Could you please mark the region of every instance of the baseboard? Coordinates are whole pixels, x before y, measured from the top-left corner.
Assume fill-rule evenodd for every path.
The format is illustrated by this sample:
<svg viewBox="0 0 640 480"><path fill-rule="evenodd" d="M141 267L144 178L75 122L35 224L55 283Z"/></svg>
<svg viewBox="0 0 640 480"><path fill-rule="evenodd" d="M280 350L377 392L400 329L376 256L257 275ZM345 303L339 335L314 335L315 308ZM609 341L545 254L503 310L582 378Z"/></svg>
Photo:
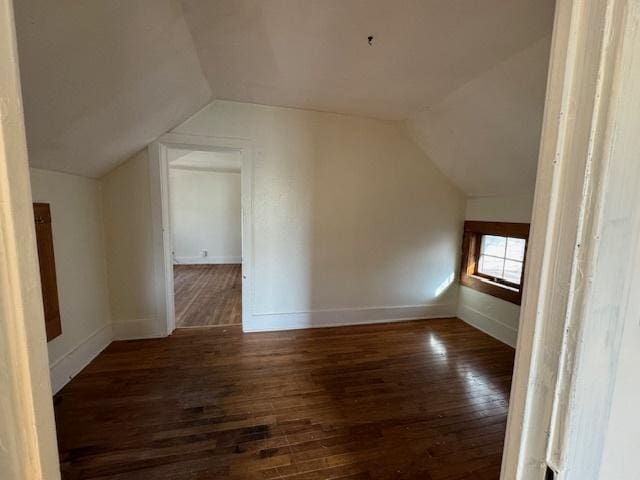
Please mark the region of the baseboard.
<svg viewBox="0 0 640 480"><path fill-rule="evenodd" d="M508 345L515 348L517 341L517 330L466 305L460 305L458 311L457 315L461 320Z"/></svg>
<svg viewBox="0 0 640 480"><path fill-rule="evenodd" d="M209 256L207 257L174 257L174 264L178 265L183 264L188 265L211 264L242 264L242 256Z"/></svg>
<svg viewBox="0 0 640 480"><path fill-rule="evenodd" d="M50 371L52 390L54 394L61 390L67 383L83 369L101 352L113 341L113 332L111 324L106 324L87 337L71 350L58 359L50 365Z"/></svg>
<svg viewBox="0 0 640 480"><path fill-rule="evenodd" d="M135 320L115 321L113 323L114 340L131 340L153 338L161 338L167 335L158 332L158 327L157 322L153 319L133 319Z"/></svg>
<svg viewBox="0 0 640 480"><path fill-rule="evenodd" d="M443 304L384 307L372 307L324 310L287 313L271 313L255 314L243 322L243 332L259 332L331 327L368 324L397 322L411 320L454 317L456 313L455 305Z"/></svg>

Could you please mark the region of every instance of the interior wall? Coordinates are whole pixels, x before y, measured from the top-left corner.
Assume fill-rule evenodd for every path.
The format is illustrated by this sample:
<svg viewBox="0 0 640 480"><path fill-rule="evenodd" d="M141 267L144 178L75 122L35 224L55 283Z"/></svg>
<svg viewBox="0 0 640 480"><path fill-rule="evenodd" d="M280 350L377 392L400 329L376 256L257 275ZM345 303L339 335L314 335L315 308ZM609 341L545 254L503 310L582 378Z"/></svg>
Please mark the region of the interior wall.
<svg viewBox="0 0 640 480"><path fill-rule="evenodd" d="M611 402L609 419L602 456L601 470L598 478L603 480L635 478L640 470L637 460L637 453L640 446L640 439L638 433L640 426L640 421L637 414L637 406L640 401L640 390L637 379L637 372L640 359L640 327L637 314L639 304L636 294L631 295L637 299L629 301L628 313L635 309L636 315L629 313L624 328L624 334L619 346L617 364L611 367L610 375L615 375L615 379ZM628 287L630 292L637 292L640 287L640 276L636 272ZM636 247L635 258L640 258L640 248Z"/></svg>
<svg viewBox="0 0 640 480"><path fill-rule="evenodd" d="M140 152L101 178L105 224L105 238L109 287L109 297L115 338L129 338L155 336L161 335L162 328L157 324L155 310L155 275L153 253L148 149L144 149Z"/></svg>
<svg viewBox="0 0 640 480"><path fill-rule="evenodd" d="M178 128L173 133L247 139L253 144L253 239L253 315L243 326L245 330L271 330L455 315L457 306L457 269L465 203L464 196L434 166L398 123L350 116L219 101L214 103ZM104 177L110 292L114 325L127 319L148 319L144 332L161 332L161 320L152 321L153 269L151 263L152 248L147 155L144 151Z"/></svg>
<svg viewBox="0 0 640 480"><path fill-rule="evenodd" d="M458 308L458 317L475 327L515 348L519 324L520 306L461 285L460 288ZM521 195L505 197L485 197L471 198L467 200L465 220L526 223L530 223L533 203L533 195Z"/></svg>
<svg viewBox="0 0 640 480"><path fill-rule="evenodd" d="M178 264L203 264L242 263L241 235L241 194L240 173L232 172L222 172L169 168L169 205L174 262ZM206 256L201 252L206 251Z"/></svg>
<svg viewBox="0 0 640 480"><path fill-rule="evenodd" d="M111 342L113 337L108 298L105 248L103 234L103 216L99 181L78 176L37 169L30 169L33 202L50 203L58 290L62 327L62 334L48 343L49 360L51 372L52 386L54 393L61 388Z"/></svg>
<svg viewBox="0 0 640 480"><path fill-rule="evenodd" d="M410 138L400 123L359 117L222 101L216 101L172 132L184 134L249 139L255 150L253 186L253 315L246 330L266 330L450 315L455 314L457 291L454 276L457 266L464 205L463 194L448 181Z"/></svg>

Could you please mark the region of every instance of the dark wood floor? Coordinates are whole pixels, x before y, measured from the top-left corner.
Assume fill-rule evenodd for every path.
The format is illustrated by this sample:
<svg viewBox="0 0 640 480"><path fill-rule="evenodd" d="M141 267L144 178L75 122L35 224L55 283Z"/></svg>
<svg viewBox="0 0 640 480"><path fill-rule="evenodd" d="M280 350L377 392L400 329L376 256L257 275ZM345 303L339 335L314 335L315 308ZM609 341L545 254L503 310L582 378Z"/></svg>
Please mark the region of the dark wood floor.
<svg viewBox="0 0 640 480"><path fill-rule="evenodd" d="M241 323L241 264L225 264L223 265L174 265L174 282L176 322L177 327L236 325Z"/></svg>
<svg viewBox="0 0 640 480"><path fill-rule="evenodd" d="M177 330L171 338L113 343L54 398L64 479L283 479L294 480L335 479L420 479L425 480L498 479L506 418L514 351L455 318L391 324L267 333L242 334L239 327Z"/></svg>

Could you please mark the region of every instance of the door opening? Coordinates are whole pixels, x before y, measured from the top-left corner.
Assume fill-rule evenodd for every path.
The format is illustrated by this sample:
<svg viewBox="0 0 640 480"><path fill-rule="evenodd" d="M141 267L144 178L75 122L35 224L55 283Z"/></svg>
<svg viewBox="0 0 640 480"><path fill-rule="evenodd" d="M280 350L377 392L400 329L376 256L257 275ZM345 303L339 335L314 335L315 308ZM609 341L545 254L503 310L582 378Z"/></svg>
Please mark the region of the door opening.
<svg viewBox="0 0 640 480"><path fill-rule="evenodd" d="M242 266L241 223L241 155L237 150L223 151L205 151L177 148L168 148L168 177L169 217L174 283L174 299L176 328L241 325L241 276Z"/></svg>
<svg viewBox="0 0 640 480"><path fill-rule="evenodd" d="M151 160L152 204L154 211L154 232L157 248L157 264L162 265L162 271L156 274L159 281L157 307L160 318L166 320L166 331L169 335L175 328L241 325L251 312L250 291L251 273L251 146L242 140L169 134L164 136L153 146Z"/></svg>

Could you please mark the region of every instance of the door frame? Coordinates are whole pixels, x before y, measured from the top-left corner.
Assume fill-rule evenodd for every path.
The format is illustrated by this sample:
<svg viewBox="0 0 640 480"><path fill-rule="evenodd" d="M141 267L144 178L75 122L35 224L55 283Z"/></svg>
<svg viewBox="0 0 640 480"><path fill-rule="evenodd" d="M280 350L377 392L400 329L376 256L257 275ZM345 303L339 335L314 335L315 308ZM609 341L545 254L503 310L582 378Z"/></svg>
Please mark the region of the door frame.
<svg viewBox="0 0 640 480"><path fill-rule="evenodd" d="M2 374L0 392L0 471L5 480L34 479L57 480L60 474L54 417L37 251L21 89L20 84L13 6L11 0L0 0L0 370Z"/></svg>
<svg viewBox="0 0 640 480"><path fill-rule="evenodd" d="M253 187L253 165L254 149L252 144L248 139L168 133L162 136L150 145L149 149L154 247L154 260L156 284L156 314L161 323L160 329L165 335L169 335L176 329L171 224L169 214L169 166L167 152L171 147L196 151L232 151L239 152L241 159L241 190L242 296L242 326L248 324L247 319L252 315L253 285L253 223L252 219Z"/></svg>
<svg viewBox="0 0 640 480"><path fill-rule="evenodd" d="M637 159L640 143L637 132L640 116L638 111L629 112L640 100L640 64L635 59L640 48L640 0L557 0L529 248L501 477L505 480L540 480L551 470L555 480L585 480L598 479L615 385L619 348L626 323L637 322L638 308L624 295L634 278L633 263L621 252L634 252L640 243L640 211L631 207L638 204L640 188L633 188L633 179L640 178L640 169Z"/></svg>

